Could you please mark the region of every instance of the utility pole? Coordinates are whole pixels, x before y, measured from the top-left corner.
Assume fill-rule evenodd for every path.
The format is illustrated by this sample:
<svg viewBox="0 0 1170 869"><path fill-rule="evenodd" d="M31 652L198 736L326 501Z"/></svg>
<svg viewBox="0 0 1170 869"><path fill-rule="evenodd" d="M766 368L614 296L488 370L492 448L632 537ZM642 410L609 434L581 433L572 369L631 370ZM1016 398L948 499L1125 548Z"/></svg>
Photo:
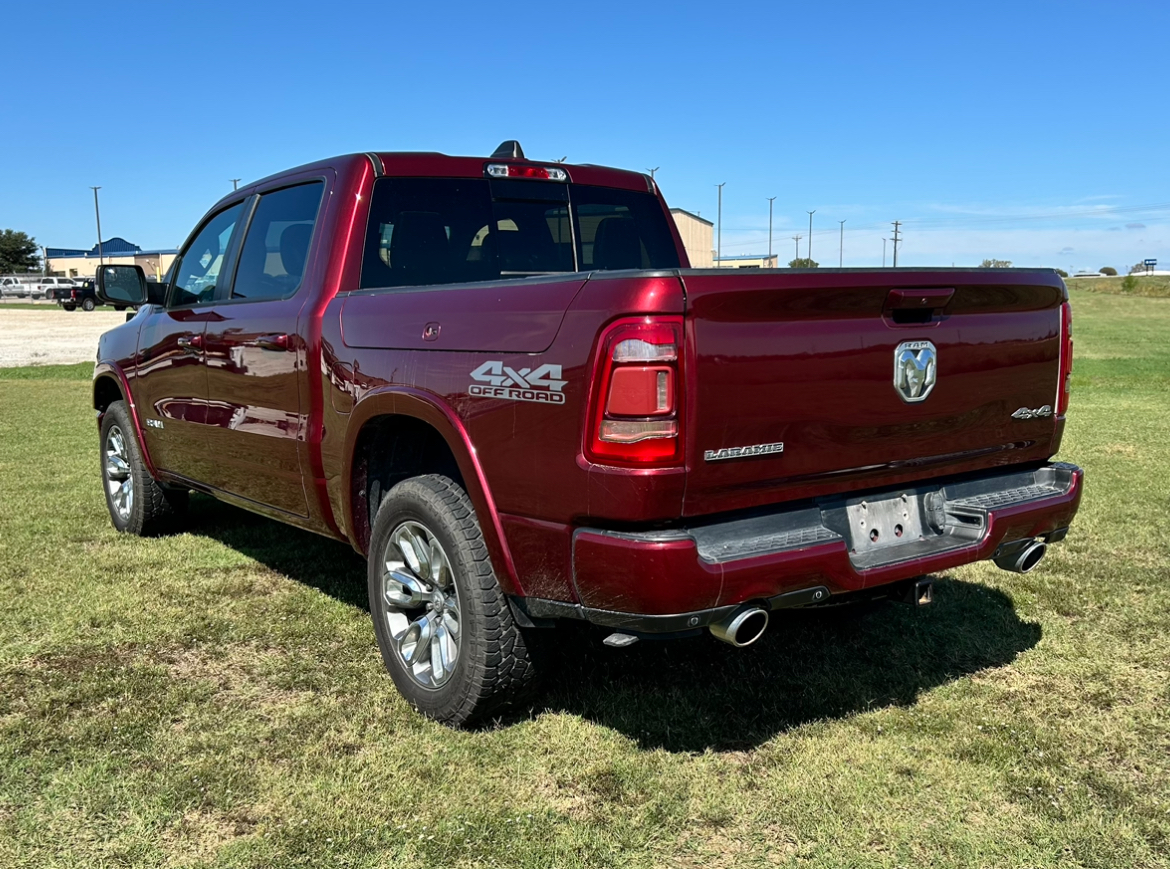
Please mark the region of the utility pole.
<svg viewBox="0 0 1170 869"><path fill-rule="evenodd" d="M798 234L792 237L795 243L795 255L794 259L799 260L799 240L804 237Z"/></svg>
<svg viewBox="0 0 1170 869"><path fill-rule="evenodd" d="M843 266L843 225L847 219L839 221L840 227L840 238L839 261L839 268Z"/></svg>
<svg viewBox="0 0 1170 869"><path fill-rule="evenodd" d="M47 248L44 246L41 247L42 253L42 272L43 276L48 276L49 262L47 255Z"/></svg>
<svg viewBox="0 0 1170 869"><path fill-rule="evenodd" d="M894 238L892 239L893 245L893 267L897 268L898 246L900 240L899 235L901 221L893 221L894 233Z"/></svg>
<svg viewBox="0 0 1170 869"><path fill-rule="evenodd" d="M649 168L646 170L650 175L653 180L656 172L661 167L655 167L653 168Z"/></svg>
<svg viewBox="0 0 1170 869"><path fill-rule="evenodd" d="M718 189L718 211L717 215L718 223L718 231L716 267L722 267L721 263L722 259L721 252L721 213L722 189L726 182L716 185Z"/></svg>
<svg viewBox="0 0 1170 869"><path fill-rule="evenodd" d="M769 242L768 255L770 260L772 256L773 246L773 202L776 197L768 198L769 204Z"/></svg>
<svg viewBox="0 0 1170 869"><path fill-rule="evenodd" d="M808 258L811 266L812 257L811 256L811 247L812 233L813 219L812 217L815 212L815 210L807 212L810 218L808 241Z"/></svg>
<svg viewBox="0 0 1170 869"><path fill-rule="evenodd" d="M233 191L238 190L238 182L242 179L236 178L229 179L233 184Z"/></svg>
<svg viewBox="0 0 1170 869"><path fill-rule="evenodd" d="M104 259L102 245L100 223L100 211L98 201L98 190L102 188L99 186L94 186L90 188L94 191L95 211L95 215L97 227L98 246L99 254L99 266L104 265Z"/></svg>

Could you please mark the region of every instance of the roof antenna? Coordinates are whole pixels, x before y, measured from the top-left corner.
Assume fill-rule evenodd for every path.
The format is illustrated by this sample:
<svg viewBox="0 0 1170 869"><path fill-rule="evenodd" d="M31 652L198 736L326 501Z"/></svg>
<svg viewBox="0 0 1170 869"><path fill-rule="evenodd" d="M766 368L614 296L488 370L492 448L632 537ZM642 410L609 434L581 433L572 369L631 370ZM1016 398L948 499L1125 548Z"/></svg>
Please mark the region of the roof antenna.
<svg viewBox="0 0 1170 869"><path fill-rule="evenodd" d="M506 140L499 145L491 155L491 159L526 159L519 142L515 140Z"/></svg>

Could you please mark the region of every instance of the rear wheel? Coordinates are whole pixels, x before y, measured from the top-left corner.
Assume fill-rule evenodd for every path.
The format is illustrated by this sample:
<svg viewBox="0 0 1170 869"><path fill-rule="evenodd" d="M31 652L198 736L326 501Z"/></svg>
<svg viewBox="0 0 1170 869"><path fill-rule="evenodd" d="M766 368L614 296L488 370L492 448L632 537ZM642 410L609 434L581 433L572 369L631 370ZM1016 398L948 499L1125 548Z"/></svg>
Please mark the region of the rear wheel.
<svg viewBox="0 0 1170 869"><path fill-rule="evenodd" d="M65 311L71 312L76 310L76 304L64 304L62 306Z"/></svg>
<svg viewBox="0 0 1170 869"><path fill-rule="evenodd" d="M83 310L89 312L93 311L96 307L96 303L94 299L90 298L87 298L82 301L81 306Z"/></svg>
<svg viewBox="0 0 1170 869"><path fill-rule="evenodd" d="M168 490L151 477L144 460L127 407L123 401L115 401L105 411L101 431L101 474L111 520L118 531L143 536L150 535L163 530L186 510L188 495L187 490Z"/></svg>
<svg viewBox="0 0 1170 869"><path fill-rule="evenodd" d="M391 489L379 506L370 538L368 577L370 608L383 661L400 692L416 709L431 718L453 726L474 724L523 698L538 678L539 639L517 626L494 573L472 505L463 489L446 476L430 475L405 480Z"/></svg>

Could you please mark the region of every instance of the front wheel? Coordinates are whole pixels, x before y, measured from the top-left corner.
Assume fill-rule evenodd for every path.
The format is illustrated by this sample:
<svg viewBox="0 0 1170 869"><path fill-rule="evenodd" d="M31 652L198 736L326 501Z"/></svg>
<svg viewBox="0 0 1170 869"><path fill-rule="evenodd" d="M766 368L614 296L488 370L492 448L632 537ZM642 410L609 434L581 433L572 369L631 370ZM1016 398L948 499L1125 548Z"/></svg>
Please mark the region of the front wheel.
<svg viewBox="0 0 1170 869"><path fill-rule="evenodd" d="M166 489L149 474L129 413L124 401L115 401L105 410L101 430L101 472L108 510L113 524L118 531L143 536L154 534L162 530L186 509L187 491Z"/></svg>
<svg viewBox="0 0 1170 869"><path fill-rule="evenodd" d="M371 534L368 579L369 600L377 641L385 664L401 694L421 713L453 727L477 723L522 698L538 679L538 638L519 629L497 582L474 510L465 491L447 476L429 475L406 480L393 487L379 505Z"/></svg>

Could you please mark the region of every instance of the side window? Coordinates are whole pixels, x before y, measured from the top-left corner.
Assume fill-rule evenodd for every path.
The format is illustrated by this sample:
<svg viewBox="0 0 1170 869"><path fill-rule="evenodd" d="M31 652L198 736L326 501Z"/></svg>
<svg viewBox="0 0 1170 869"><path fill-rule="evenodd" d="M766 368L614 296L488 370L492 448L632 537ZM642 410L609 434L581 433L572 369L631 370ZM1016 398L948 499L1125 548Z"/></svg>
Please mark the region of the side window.
<svg viewBox="0 0 1170 869"><path fill-rule="evenodd" d="M270 299L287 297L296 292L302 282L312 237L324 188L323 182L314 182L272 192L262 195L251 220L240 256L232 291L232 298L251 299Z"/></svg>
<svg viewBox="0 0 1170 869"><path fill-rule="evenodd" d="M208 221L177 262L175 280L169 302L170 307L180 306L212 301L229 243L242 209L241 202L217 214Z"/></svg>

